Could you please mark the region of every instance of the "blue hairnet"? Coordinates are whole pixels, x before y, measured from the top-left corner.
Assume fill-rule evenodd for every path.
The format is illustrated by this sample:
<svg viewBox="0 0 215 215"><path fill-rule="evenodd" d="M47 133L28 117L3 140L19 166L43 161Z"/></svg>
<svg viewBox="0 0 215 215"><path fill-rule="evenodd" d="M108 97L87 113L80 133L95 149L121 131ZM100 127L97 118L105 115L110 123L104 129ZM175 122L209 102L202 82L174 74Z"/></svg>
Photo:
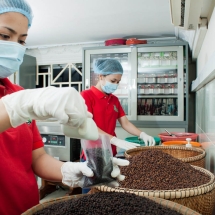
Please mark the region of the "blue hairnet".
<svg viewBox="0 0 215 215"><path fill-rule="evenodd" d="M119 61L114 59L96 59L93 64L93 67L94 73L103 75L118 74L123 74L123 69Z"/></svg>
<svg viewBox="0 0 215 215"><path fill-rule="evenodd" d="M28 3L24 0L0 0L0 14L2 14L8 12L17 12L22 14L27 17L28 21L28 26L30 27L32 23L33 16L31 8Z"/></svg>

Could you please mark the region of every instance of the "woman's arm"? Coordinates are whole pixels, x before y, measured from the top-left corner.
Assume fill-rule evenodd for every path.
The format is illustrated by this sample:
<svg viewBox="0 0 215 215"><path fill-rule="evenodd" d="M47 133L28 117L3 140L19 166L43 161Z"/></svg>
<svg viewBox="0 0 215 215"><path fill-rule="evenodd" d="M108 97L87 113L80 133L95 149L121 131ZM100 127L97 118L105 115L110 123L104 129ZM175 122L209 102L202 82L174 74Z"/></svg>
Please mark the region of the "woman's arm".
<svg viewBox="0 0 215 215"><path fill-rule="evenodd" d="M57 160L46 153L43 147L38 149L37 149L32 152L33 156L32 157L32 167L35 174L42 178L50 181L61 182L62 180L61 167L63 164L63 162Z"/></svg>
<svg viewBox="0 0 215 215"><path fill-rule="evenodd" d="M141 131L128 120L126 116L124 116L118 119L118 120L124 130L125 130L129 133L135 136L140 136L140 133L143 131Z"/></svg>
<svg viewBox="0 0 215 215"><path fill-rule="evenodd" d="M12 127L10 123L9 117L6 110L4 105L2 101L1 100L0 98L0 133Z"/></svg>

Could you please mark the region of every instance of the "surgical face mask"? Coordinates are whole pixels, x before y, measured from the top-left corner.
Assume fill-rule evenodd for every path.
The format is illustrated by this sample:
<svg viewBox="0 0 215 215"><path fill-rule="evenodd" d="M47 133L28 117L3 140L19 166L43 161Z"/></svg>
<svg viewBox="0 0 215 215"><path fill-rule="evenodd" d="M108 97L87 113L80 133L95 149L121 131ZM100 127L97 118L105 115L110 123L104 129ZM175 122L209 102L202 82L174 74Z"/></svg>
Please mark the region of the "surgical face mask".
<svg viewBox="0 0 215 215"><path fill-rule="evenodd" d="M1 49L0 58L0 78L4 78L8 77L17 71L18 71L20 66L23 61L23 59L25 52L26 48L23 46L15 42L5 41L1 41L0 39L0 51Z"/></svg>
<svg viewBox="0 0 215 215"><path fill-rule="evenodd" d="M117 88L118 86L118 84L114 84L110 82L106 81L105 85L102 85L101 83L101 87L104 92L108 94L110 94L114 92Z"/></svg>

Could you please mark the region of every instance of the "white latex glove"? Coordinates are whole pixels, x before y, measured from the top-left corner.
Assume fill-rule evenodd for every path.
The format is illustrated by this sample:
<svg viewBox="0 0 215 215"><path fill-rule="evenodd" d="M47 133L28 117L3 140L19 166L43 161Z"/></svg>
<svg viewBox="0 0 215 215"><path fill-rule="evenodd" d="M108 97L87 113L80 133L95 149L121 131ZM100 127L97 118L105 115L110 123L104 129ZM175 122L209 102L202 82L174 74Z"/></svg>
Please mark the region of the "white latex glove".
<svg viewBox="0 0 215 215"><path fill-rule="evenodd" d="M119 166L128 166L130 162L127 160L116 158L114 156L112 160L113 164L113 170L111 174L111 175L113 178L117 178L119 182L120 181L122 181L126 178L125 177L124 175L121 175ZM118 181L114 181L109 183L108 182L108 186L112 186L115 187L120 185L116 182Z"/></svg>
<svg viewBox="0 0 215 215"><path fill-rule="evenodd" d="M87 162L66 162L62 165L61 170L61 172L63 177L62 179L62 183L72 187L83 187L84 179L84 177L82 176L93 177L94 174L92 170L87 166ZM113 178L117 178L120 182L121 181L125 179L125 176L121 175L120 172L119 166L125 166L129 165L129 161L127 160L120 159L116 158L113 158L112 163L113 161L113 170L111 174L111 175ZM108 183L112 186L118 186L119 184L115 181L110 183Z"/></svg>
<svg viewBox="0 0 215 215"><path fill-rule="evenodd" d="M12 127L17 127L25 122L30 119L43 120L50 118L55 118L59 120L63 124L67 124L74 128L79 127L84 121L88 117L92 117L91 113L87 112L87 107L84 100L81 95L77 92L75 88L70 87L62 88L50 87L45 88L33 89L19 91L1 98L5 106L7 112L9 116Z"/></svg>
<svg viewBox="0 0 215 215"><path fill-rule="evenodd" d="M63 175L62 182L63 184L73 187L83 187L84 179L84 175L88 177L93 177L94 175L93 171L87 166L87 162L66 162L62 165L61 169L62 177Z"/></svg>
<svg viewBox="0 0 215 215"><path fill-rule="evenodd" d="M112 137L110 141L110 143L122 149L128 150L130 149L137 148L135 147L140 146L140 144L138 144L122 140L115 137Z"/></svg>
<svg viewBox="0 0 215 215"><path fill-rule="evenodd" d="M144 142L146 147L147 146L154 146L155 145L155 141L153 137L146 134L147 133L142 132L140 133L140 137Z"/></svg>

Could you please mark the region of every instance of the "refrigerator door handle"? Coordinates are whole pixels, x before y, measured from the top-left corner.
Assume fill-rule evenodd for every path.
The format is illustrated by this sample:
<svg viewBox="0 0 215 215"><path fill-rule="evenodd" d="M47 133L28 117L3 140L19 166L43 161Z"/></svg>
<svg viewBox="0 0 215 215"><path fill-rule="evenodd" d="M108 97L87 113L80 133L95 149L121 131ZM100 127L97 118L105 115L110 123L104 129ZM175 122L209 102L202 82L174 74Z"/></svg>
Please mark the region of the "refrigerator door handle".
<svg viewBox="0 0 215 215"><path fill-rule="evenodd" d="M87 78L85 81L86 84L85 85L86 87L84 88L89 89L89 80Z"/></svg>
<svg viewBox="0 0 215 215"><path fill-rule="evenodd" d="M136 83L135 79L132 79L132 88L135 89L136 87Z"/></svg>

